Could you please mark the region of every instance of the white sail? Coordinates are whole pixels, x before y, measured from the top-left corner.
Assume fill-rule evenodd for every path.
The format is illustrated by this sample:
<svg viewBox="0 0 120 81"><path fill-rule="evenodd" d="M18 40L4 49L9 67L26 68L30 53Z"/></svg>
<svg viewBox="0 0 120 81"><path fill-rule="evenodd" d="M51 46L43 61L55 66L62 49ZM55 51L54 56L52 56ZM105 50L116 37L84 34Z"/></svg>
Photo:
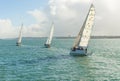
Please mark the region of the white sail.
<svg viewBox="0 0 120 81"><path fill-rule="evenodd" d="M92 28L93 27L93 23L95 18L95 9L92 3L89 10L89 11L83 25L77 37L75 42L74 47L79 47L79 46L83 47L87 47L90 37Z"/></svg>
<svg viewBox="0 0 120 81"><path fill-rule="evenodd" d="M54 24L52 22L52 26L51 29L50 34L46 42L46 44L51 44L52 39L54 30Z"/></svg>
<svg viewBox="0 0 120 81"><path fill-rule="evenodd" d="M23 25L22 23L21 28L19 34L18 40L17 43L20 44L22 40L22 33Z"/></svg>
<svg viewBox="0 0 120 81"><path fill-rule="evenodd" d="M85 23L85 27L83 31L83 32L80 43L79 42L79 46L87 47L88 45L89 40L90 38L91 32L93 25L93 24L95 17L94 18L95 14L95 9L93 5L94 4L92 4L89 11L88 16L85 22L87 23Z"/></svg>

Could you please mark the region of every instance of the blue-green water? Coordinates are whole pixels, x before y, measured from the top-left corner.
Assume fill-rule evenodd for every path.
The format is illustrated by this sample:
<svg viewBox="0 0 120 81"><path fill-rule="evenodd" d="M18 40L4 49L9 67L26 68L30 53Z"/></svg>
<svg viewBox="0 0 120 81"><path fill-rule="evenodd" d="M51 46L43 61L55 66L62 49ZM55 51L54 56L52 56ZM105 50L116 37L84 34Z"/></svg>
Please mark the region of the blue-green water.
<svg viewBox="0 0 120 81"><path fill-rule="evenodd" d="M52 47L48 49L43 47L46 40L45 38L24 38L22 43L24 44L20 47L15 46L16 39L0 40L0 81L104 81L102 80L111 81L120 81L120 39L92 39L89 44L89 47L88 52L92 52L92 55L84 57L74 57L69 55L70 49L73 43L74 39L56 39L54 38L52 42Z"/></svg>

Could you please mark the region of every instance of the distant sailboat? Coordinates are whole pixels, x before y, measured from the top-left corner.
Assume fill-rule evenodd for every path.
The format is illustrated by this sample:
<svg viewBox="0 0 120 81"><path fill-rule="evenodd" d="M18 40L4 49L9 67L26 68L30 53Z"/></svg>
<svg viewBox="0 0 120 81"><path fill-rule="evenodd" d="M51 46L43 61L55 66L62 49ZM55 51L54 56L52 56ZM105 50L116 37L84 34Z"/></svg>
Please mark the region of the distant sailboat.
<svg viewBox="0 0 120 81"><path fill-rule="evenodd" d="M80 32L78 34L78 36L77 36L74 44L73 47L70 52L71 55L79 55L77 56L81 55L79 56L86 55L87 55L88 41L89 43L91 32L93 25L95 17L95 9L93 4L91 4L89 11L85 20L81 29L80 28Z"/></svg>
<svg viewBox="0 0 120 81"><path fill-rule="evenodd" d="M16 42L16 46L20 46L21 44L22 38L22 34L23 24L22 22L21 28L19 34L18 41Z"/></svg>
<svg viewBox="0 0 120 81"><path fill-rule="evenodd" d="M53 37L54 27L54 23L52 23L52 25L51 29L50 34L45 44L44 44L46 48L50 48L51 42Z"/></svg>

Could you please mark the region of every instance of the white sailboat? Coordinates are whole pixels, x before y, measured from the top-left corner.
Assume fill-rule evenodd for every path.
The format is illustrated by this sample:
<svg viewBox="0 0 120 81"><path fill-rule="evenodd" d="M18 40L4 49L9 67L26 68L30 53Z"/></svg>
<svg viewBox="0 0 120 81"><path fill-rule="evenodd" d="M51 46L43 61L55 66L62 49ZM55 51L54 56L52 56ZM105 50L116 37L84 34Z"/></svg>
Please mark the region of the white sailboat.
<svg viewBox="0 0 120 81"><path fill-rule="evenodd" d="M74 44L70 52L71 55L79 55L77 56L81 55L80 56L84 55L88 55L87 54L88 43L90 39L91 32L93 25L95 17L95 9L93 4L91 4L89 11L83 24L82 29L81 27L79 34L78 32L78 36L77 36Z"/></svg>
<svg viewBox="0 0 120 81"><path fill-rule="evenodd" d="M18 41L16 42L16 46L20 46L21 44L22 38L22 34L23 24L22 22L21 28L19 34Z"/></svg>
<svg viewBox="0 0 120 81"><path fill-rule="evenodd" d="M46 48L49 48L50 47L53 36L54 28L54 23L52 23L50 34L45 44L44 44Z"/></svg>

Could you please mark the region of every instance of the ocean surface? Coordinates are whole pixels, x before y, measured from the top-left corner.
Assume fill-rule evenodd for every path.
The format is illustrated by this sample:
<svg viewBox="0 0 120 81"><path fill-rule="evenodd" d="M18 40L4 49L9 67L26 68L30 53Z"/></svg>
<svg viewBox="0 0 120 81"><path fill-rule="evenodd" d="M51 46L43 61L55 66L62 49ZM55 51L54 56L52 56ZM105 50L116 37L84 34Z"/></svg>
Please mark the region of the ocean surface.
<svg viewBox="0 0 120 81"><path fill-rule="evenodd" d="M23 38L22 42L22 46L18 47L16 45L16 39L8 39L0 40L0 81L120 81L120 39L91 39L89 45L88 52L93 54L88 56L82 57L76 57L70 56L69 51L70 53L70 48L72 47L74 39L60 39L54 38L52 42L52 47L50 48L44 48L44 44L46 40L45 38Z"/></svg>

